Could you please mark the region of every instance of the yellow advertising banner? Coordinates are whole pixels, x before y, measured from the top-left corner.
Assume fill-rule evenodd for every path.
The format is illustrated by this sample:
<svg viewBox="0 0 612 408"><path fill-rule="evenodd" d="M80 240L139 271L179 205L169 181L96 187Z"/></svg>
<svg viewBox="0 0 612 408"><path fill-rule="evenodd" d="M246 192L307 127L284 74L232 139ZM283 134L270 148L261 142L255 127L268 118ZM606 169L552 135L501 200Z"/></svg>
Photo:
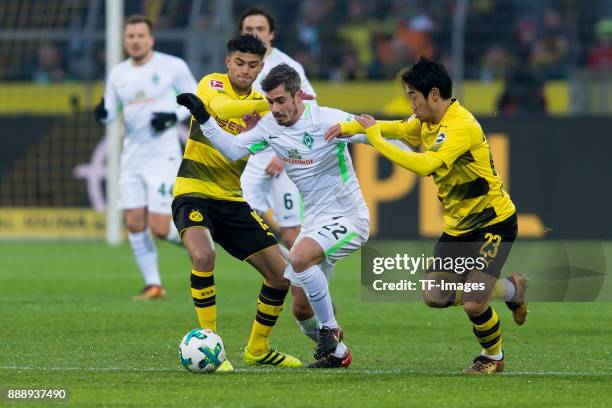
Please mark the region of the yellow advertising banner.
<svg viewBox="0 0 612 408"><path fill-rule="evenodd" d="M0 213L0 239L9 239L38 238L42 239L51 238L82 239L101 239L105 237L105 214L86 208L1 208Z"/></svg>

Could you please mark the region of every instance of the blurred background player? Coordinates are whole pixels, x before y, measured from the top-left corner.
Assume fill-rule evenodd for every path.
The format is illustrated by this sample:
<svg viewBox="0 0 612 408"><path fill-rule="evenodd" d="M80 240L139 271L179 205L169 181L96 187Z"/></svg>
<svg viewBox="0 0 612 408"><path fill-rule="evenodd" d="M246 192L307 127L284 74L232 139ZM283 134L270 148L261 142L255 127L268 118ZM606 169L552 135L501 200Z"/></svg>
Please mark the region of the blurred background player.
<svg viewBox="0 0 612 408"><path fill-rule="evenodd" d="M245 202L240 185L240 177L248 160L243 157L229 161L212 146L197 124L192 121L188 140L176 181L172 206L174 219L184 245L192 257L191 286L193 300L200 326L217 331L216 291L214 277L216 254L213 241L219 244L234 258L247 262L259 271L264 279L258 299L256 316L248 343L244 351L244 359L248 364L299 367L301 363L298 358L270 349L269 337L283 307L284 300L289 290L289 281L283 277L286 264L274 235L258 214ZM197 94L206 104L211 114L220 126L233 135L240 133L246 124L241 118L254 111L261 112L268 110L268 104L251 85L261 70L266 49L262 41L253 35L243 34L228 41L226 61L228 73L213 73L205 76L198 85ZM226 359L219 370L229 371L234 368Z"/></svg>
<svg viewBox="0 0 612 408"><path fill-rule="evenodd" d="M126 131L121 158L120 191L120 206L124 209L129 241L146 286L133 300L161 299L165 295L158 267L156 247L149 234L148 228L156 237L180 244L180 239L171 217L172 189L182 155L176 123L189 117L189 111L176 105L175 96L177 92L195 91L197 84L186 63L180 58L154 51L154 40L151 21L146 16L134 15L127 18L124 33L124 46L129 58L113 68L108 76L104 96L94 111L95 119L101 123L107 123L116 119L122 113Z"/></svg>
<svg viewBox="0 0 612 408"><path fill-rule="evenodd" d="M244 196L250 206L262 216L271 208L274 218L280 229L280 236L287 249L291 249L300 231L301 217L301 199L297 188L287 175L279 158L271 148L266 148L249 158L248 163L241 177L241 182ZM239 29L243 33L252 33L262 40L266 47L266 51L263 68L253 84L253 88L262 93L262 82L271 69L282 63L289 65L298 72L301 80L301 91L313 96L317 96L306 75L302 65L278 49L272 46L276 33L276 19L267 11L260 8L249 8L241 16ZM299 301L293 301L292 306L293 313L302 331L313 340L317 342L318 324L313 312L308 306L308 302L302 290L292 286L292 296ZM288 258L288 251L284 254Z"/></svg>
<svg viewBox="0 0 612 408"><path fill-rule="evenodd" d="M299 192L293 182L288 178L281 161L269 147L250 157L241 179L244 196L251 207L263 215L272 208L274 219L280 228L280 235L285 245L290 249L298 235L301 221ZM302 65L278 49L272 46L276 33L276 22L270 13L263 9L257 8L250 8L241 15L240 26L240 32L254 34L263 41L266 46L266 51L263 68L253 84L254 89L262 93L261 83L272 68L282 63L286 63L299 73L301 80L301 90L314 97L314 90L306 76Z"/></svg>

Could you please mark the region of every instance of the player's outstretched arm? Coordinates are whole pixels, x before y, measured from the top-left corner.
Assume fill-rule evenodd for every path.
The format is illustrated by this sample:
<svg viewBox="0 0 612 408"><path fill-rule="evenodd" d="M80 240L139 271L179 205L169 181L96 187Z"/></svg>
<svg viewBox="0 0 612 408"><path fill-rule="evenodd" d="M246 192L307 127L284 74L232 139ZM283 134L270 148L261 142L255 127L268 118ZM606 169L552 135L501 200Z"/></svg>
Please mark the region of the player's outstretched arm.
<svg viewBox="0 0 612 408"><path fill-rule="evenodd" d="M177 104L181 105L187 108L198 123L203 124L210 118L210 114L206 110L204 104L200 98L192 93L182 93L177 96L176 99Z"/></svg>
<svg viewBox="0 0 612 408"><path fill-rule="evenodd" d="M217 150L229 160L234 161L253 153L262 148L267 147L267 143L264 138L262 132L256 127L253 129L236 136L226 132L217 125L216 121L210 120L210 115L207 111L201 99L194 94L188 93L177 95L177 103L187 108L199 124L203 134Z"/></svg>
<svg viewBox="0 0 612 408"><path fill-rule="evenodd" d="M396 120L394 121L378 121L380 132L383 137L389 139L399 139L404 140L412 146L417 147L420 143L420 124L409 120L405 121ZM357 134L365 133L365 129L356 119L346 122L341 122L331 127L325 134L325 140L330 141L336 138L349 138Z"/></svg>
<svg viewBox="0 0 612 408"><path fill-rule="evenodd" d="M393 144L386 140L382 137L379 125L373 117L369 116L364 116L355 118L364 129L367 136L371 144L383 155L393 162L401 166L422 176L426 176L431 174L436 170L443 165L443 160L425 153L418 153L405 150L400 147Z"/></svg>
<svg viewBox="0 0 612 408"><path fill-rule="evenodd" d="M210 109L219 117L223 119L238 118L251 113L255 111L259 113L265 112L269 110L269 105L265 99L245 100L235 100L226 95L219 94L211 98L207 103Z"/></svg>

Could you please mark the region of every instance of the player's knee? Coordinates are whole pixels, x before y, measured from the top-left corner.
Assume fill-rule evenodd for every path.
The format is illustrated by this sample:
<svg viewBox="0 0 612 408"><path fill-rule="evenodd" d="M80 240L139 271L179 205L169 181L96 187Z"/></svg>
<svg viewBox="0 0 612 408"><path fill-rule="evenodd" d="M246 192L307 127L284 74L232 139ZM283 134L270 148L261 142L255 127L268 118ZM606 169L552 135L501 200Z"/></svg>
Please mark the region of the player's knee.
<svg viewBox="0 0 612 408"><path fill-rule="evenodd" d="M144 219L134 218L130 219L126 219L126 227L130 233L136 233L144 231L146 229L146 225Z"/></svg>
<svg viewBox="0 0 612 408"><path fill-rule="evenodd" d="M290 260L292 268L297 273L302 272L310 266L311 260L307 255L300 251L291 250L290 255L291 260Z"/></svg>
<svg viewBox="0 0 612 408"><path fill-rule="evenodd" d="M192 251L191 256L194 269L198 271L213 271L215 264L215 250L212 248L199 248Z"/></svg>
<svg viewBox="0 0 612 408"><path fill-rule="evenodd" d="M428 291L423 291L423 298L424 302L428 307L435 308L445 308L450 306L448 300L439 295Z"/></svg>
<svg viewBox="0 0 612 408"><path fill-rule="evenodd" d="M163 228L158 226L153 226L152 224L151 229L151 231L154 236L159 239L166 239L168 235L168 227Z"/></svg>
<svg viewBox="0 0 612 408"><path fill-rule="evenodd" d="M471 317L476 317L481 315L488 307L488 303L486 302L464 302L463 307L466 314Z"/></svg>
<svg viewBox="0 0 612 408"><path fill-rule="evenodd" d="M290 281L283 276L282 275L277 275L267 276L266 279L267 283L272 287L276 289L284 290L288 290L290 286Z"/></svg>

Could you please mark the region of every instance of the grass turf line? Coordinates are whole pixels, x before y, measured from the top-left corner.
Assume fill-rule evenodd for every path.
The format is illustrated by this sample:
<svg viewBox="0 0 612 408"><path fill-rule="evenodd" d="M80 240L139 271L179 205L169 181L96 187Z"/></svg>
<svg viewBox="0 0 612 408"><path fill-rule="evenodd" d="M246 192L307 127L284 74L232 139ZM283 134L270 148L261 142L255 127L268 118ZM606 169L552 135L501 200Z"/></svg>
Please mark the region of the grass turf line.
<svg viewBox="0 0 612 408"><path fill-rule="evenodd" d="M408 403L423 406L606 406L612 390L612 337L609 333L612 321L612 303L531 303L531 316L524 327L516 327L503 304L495 304L502 320L507 362L505 375L473 378L458 374L479 351L468 320L460 309L432 310L419 303L361 303L358 255L340 262L332 282L332 292L339 310L338 319L345 329L347 342L354 352L354 363L347 372L252 368L242 362L241 349L246 343L254 315L261 278L250 266L232 259L219 249L216 271L220 334L237 373L194 376L182 368L177 358L178 340L197 323L189 291L190 264L184 250L159 243L161 270L169 298L161 302L136 303L129 300L143 285L128 245L113 248L97 243L54 242L2 243L0 250L0 388L68 388L69 396L66 406L313 406L323 402L339 406L395 406ZM298 330L287 305L273 333L272 346L300 357L305 362L311 361L312 343ZM29 402L19 401L14 406L30 406ZM42 406L40 402L31 402L31 406Z"/></svg>

